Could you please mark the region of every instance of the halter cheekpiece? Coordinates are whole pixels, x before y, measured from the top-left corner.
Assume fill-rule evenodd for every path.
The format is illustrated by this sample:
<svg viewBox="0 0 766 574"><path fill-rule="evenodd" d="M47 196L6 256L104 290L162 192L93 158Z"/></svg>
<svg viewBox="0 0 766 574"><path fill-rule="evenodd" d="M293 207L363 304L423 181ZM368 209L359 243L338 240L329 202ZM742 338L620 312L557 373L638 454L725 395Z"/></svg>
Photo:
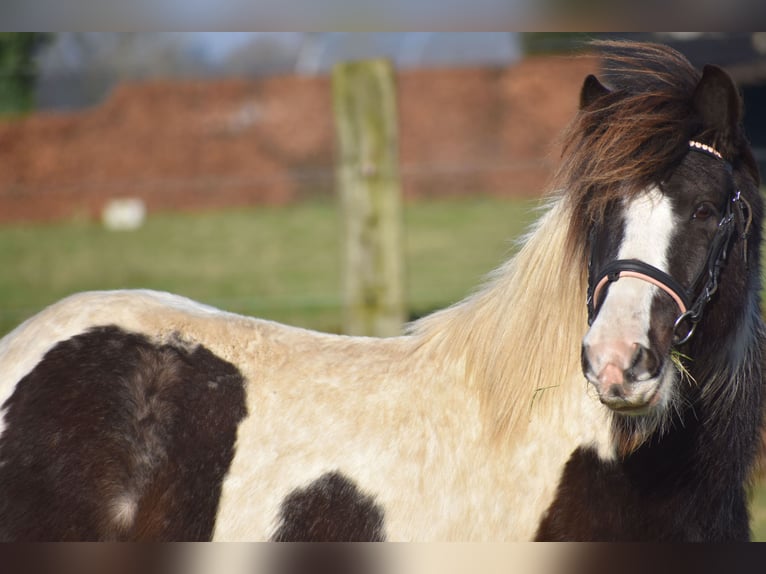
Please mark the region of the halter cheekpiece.
<svg viewBox="0 0 766 574"><path fill-rule="evenodd" d="M704 309L718 289L718 279L736 230L745 247L745 263L747 259L746 243L752 216L749 206L736 187L726 204L725 211L710 246L705 267L687 290L669 274L645 262L635 259L614 260L608 263L600 270L596 271L593 257L594 243L592 233L587 304L589 326L594 321L600 305L603 289L610 283L626 277L635 278L651 283L669 295L675 302L680 312L674 324L674 345L681 345L690 339L702 317ZM715 147L693 140L689 140L689 150L704 153L724 162L728 173L732 175L732 166ZM707 276L704 284L695 296L692 291L700 282L705 272Z"/></svg>

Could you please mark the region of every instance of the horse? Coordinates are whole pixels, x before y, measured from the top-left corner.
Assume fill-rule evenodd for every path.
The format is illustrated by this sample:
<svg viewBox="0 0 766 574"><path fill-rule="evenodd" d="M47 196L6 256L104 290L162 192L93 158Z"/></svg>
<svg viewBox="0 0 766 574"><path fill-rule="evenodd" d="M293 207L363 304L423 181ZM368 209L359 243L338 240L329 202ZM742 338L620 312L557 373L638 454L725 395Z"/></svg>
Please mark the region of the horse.
<svg viewBox="0 0 766 574"><path fill-rule="evenodd" d="M0 538L7 540L454 541L579 540L735 541L749 539L747 492L759 450L763 408L764 325L760 313L760 247L763 211L757 167L741 126L742 106L736 86L724 70L707 64L701 72L670 47L649 43L601 42L602 71L584 79L577 111L562 140L562 156L539 217L519 243L518 251L463 301L412 322L400 336L379 339L322 333L231 313L172 294L145 289L76 293L42 310L0 340Z"/></svg>

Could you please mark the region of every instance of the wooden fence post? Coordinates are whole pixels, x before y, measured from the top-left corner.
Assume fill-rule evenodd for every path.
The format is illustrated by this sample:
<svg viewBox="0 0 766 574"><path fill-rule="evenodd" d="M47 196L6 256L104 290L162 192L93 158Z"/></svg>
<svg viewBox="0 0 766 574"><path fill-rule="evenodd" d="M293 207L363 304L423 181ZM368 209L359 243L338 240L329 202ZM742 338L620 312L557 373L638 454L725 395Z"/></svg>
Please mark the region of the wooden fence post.
<svg viewBox="0 0 766 574"><path fill-rule="evenodd" d="M393 69L389 62L382 59L338 64L334 69L332 81L337 145L337 178L343 225L343 267L344 331L349 334L375 336L392 336L400 333L405 320L403 244L401 187L398 172L397 112Z"/></svg>

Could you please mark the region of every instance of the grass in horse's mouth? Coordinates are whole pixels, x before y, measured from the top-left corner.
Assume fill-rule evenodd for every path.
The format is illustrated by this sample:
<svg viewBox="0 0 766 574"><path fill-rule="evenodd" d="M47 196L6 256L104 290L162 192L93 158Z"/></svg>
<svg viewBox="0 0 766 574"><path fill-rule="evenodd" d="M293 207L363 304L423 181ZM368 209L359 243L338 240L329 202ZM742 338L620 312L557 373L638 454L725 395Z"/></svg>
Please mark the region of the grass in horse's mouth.
<svg viewBox="0 0 766 574"><path fill-rule="evenodd" d="M675 349L671 349L669 358L681 375L682 379L686 379L696 386L696 381L690 373L684 362L685 361L692 362L691 358Z"/></svg>

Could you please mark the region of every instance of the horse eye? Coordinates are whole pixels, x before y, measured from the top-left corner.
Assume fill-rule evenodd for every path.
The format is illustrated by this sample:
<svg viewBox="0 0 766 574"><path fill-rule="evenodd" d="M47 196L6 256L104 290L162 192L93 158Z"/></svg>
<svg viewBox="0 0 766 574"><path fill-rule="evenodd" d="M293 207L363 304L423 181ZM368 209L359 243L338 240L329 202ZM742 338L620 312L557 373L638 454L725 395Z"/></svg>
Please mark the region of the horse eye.
<svg viewBox="0 0 766 574"><path fill-rule="evenodd" d="M693 214L692 219L701 220L706 220L710 217L715 215L715 209L712 204L708 202L704 202L698 205L697 205Z"/></svg>

